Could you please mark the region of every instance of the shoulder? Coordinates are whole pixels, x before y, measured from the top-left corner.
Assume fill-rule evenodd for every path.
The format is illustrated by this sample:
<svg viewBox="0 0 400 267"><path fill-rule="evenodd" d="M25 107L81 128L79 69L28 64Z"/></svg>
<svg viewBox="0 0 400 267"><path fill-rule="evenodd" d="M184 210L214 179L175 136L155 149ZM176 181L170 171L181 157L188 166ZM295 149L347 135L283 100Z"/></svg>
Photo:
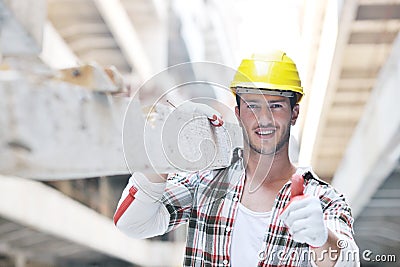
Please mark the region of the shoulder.
<svg viewBox="0 0 400 267"><path fill-rule="evenodd" d="M213 175L213 171L211 170L203 170L205 171L187 172L182 172L172 173L168 175L168 182L173 183L185 183L189 184L194 185L203 180L212 180Z"/></svg>
<svg viewBox="0 0 400 267"><path fill-rule="evenodd" d="M203 184L205 185L217 181L221 182L227 179L231 181L237 179L232 179L240 176L243 172L243 167L241 153L241 148L235 148L232 154L232 159L230 165L224 168L211 170L205 170L193 172L182 172L172 173L168 175L168 182L175 183L181 183L190 184L191 186L195 186L199 184Z"/></svg>

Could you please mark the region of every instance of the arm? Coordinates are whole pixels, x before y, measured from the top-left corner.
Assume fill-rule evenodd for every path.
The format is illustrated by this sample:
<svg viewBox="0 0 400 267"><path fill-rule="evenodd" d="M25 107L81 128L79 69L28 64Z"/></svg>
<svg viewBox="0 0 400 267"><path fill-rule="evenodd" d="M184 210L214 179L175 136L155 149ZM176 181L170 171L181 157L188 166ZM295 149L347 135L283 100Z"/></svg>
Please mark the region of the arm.
<svg viewBox="0 0 400 267"><path fill-rule="evenodd" d="M163 234L186 222L189 218L192 205L193 189L198 180L198 175L196 174L185 176L176 175L166 182L166 175L150 174L146 175L136 172L132 176L123 192L114 217L114 223L121 231L130 236L136 238L145 238ZM222 125L223 122L219 113L207 105L187 101L182 105L178 107L184 112L202 114L208 117L211 124L217 127Z"/></svg>
<svg viewBox="0 0 400 267"><path fill-rule="evenodd" d="M123 192L114 216L114 223L120 230L129 236L135 238L145 238L163 234L166 231L169 219L169 214L164 205L160 202L166 186L166 182L154 183L150 182L147 177L140 173L136 172L131 177Z"/></svg>
<svg viewBox="0 0 400 267"><path fill-rule="evenodd" d="M318 248L312 248L316 256L314 260L314 266L327 266L344 267L361 266L358 258L359 252L358 248L354 240L344 235L340 235L333 231L328 228L328 235L327 242L322 246ZM331 255L327 254L331 250Z"/></svg>
<svg viewBox="0 0 400 267"><path fill-rule="evenodd" d="M317 255L322 255L323 251L337 251L337 253L332 253L332 260L329 260L329 257L325 256L325 261L319 261L318 259L323 257L316 258L316 263L320 266L351 267L360 265L359 254L359 250L353 238L353 220L350 207L346 202L343 196L338 193L332 188L328 189L324 195L320 197L321 203L325 203L323 210L323 218L328 230L328 238L326 243L320 248L313 248ZM337 261L333 260L337 258Z"/></svg>
<svg viewBox="0 0 400 267"><path fill-rule="evenodd" d="M140 173L134 173L130 179L128 184L124 190L118 205L114 218L115 225L123 232L129 236L135 238L147 238L163 234L174 229L181 224L186 223L189 218L192 205L192 200L193 188L198 179L197 173L183 176L183 175L176 174L170 177L167 182L156 183L150 182L148 178Z"/></svg>
<svg viewBox="0 0 400 267"><path fill-rule="evenodd" d="M315 256L313 263L319 266L359 266L358 253L358 249L352 237L352 221L351 212L349 207L342 196L337 193L334 189L326 185L322 187L309 187L310 191L310 195L306 195L294 198L285 209L280 216L287 226L292 237L295 241L309 244ZM315 196L316 192L323 192L319 197ZM348 255L353 256L348 259Z"/></svg>

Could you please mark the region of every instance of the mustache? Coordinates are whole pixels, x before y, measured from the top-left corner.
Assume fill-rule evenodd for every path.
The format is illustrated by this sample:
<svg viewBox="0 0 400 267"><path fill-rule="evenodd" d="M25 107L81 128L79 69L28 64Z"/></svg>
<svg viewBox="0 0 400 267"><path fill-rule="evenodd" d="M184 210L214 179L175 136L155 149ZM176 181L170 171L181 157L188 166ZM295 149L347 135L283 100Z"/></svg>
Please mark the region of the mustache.
<svg viewBox="0 0 400 267"><path fill-rule="evenodd" d="M260 124L255 127L254 128L254 129L261 128L273 128L277 127L273 124L269 124L263 125L265 124Z"/></svg>

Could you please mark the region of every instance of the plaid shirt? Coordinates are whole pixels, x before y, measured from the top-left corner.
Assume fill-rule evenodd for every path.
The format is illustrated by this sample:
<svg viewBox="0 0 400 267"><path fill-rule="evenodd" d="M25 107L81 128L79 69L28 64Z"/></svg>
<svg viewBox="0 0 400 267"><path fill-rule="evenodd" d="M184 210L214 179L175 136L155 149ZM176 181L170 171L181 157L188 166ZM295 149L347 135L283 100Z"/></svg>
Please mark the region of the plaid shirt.
<svg viewBox="0 0 400 267"><path fill-rule="evenodd" d="M184 266L230 266L230 248L232 240L232 232L239 202L243 193L244 183L244 170L241 158L237 158L235 162L228 168L217 171L208 171L185 175L176 174L170 178L162 200L170 214L169 231L184 223L189 222L187 241L184 260ZM290 187L291 181L288 181L279 192L276 197L270 223L266 228L263 245L260 249L258 267L269 266L311 266L306 256L309 252L309 246L304 243L299 243L293 240L287 228L279 218L279 214L290 200ZM350 209L343 196L339 194L328 184L318 179L310 171L303 175L305 179L305 194L318 196L320 199L325 221L329 229L352 239L352 226L353 220ZM296 258L295 255L302 255Z"/></svg>

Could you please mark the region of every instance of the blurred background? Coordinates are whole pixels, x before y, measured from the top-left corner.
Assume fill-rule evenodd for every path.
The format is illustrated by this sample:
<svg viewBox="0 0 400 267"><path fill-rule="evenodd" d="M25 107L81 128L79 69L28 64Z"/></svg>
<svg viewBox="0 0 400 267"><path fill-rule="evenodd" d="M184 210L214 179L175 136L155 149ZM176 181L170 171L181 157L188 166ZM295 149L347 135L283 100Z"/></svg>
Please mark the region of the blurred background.
<svg viewBox="0 0 400 267"><path fill-rule="evenodd" d="M400 260L400 113L397 108L400 97L400 0L284 0L278 1L242 0L0 0L0 267L75 266L181 266L186 229L182 227L171 233L148 240L135 240L125 237L114 228L112 217L121 193L130 175L123 158L122 125L124 112L130 99L145 81L169 66L190 61L210 61L235 69L243 57L272 48L284 49L297 63L305 90L301 106L301 116L292 134L291 150L298 165L312 165L316 173L343 193L353 207L355 238L360 248L363 266L398 266ZM142 102L161 95L166 88L155 85L139 91ZM234 99L209 90L208 95L233 107ZM196 70L186 69L181 75L196 78ZM198 92L189 92L189 97L198 96ZM176 80L184 77L171 77Z"/></svg>

